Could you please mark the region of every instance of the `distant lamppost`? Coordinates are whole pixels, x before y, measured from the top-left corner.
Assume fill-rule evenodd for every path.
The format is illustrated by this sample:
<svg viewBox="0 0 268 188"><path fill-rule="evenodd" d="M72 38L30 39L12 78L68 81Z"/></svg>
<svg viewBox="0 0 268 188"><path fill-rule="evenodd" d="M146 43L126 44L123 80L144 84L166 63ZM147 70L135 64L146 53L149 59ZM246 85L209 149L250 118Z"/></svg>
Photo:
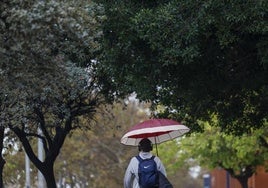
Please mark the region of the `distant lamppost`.
<svg viewBox="0 0 268 188"><path fill-rule="evenodd" d="M43 152L43 148L42 139L40 138L38 138L38 157L40 161L43 161L44 157ZM46 188L45 183L45 181L42 173L38 170L38 188ZM42 135L42 133L41 129L38 128L38 135Z"/></svg>
<svg viewBox="0 0 268 188"><path fill-rule="evenodd" d="M30 161L27 154L25 152L25 169L26 177L25 186L26 188L30 188L31 185L30 180Z"/></svg>

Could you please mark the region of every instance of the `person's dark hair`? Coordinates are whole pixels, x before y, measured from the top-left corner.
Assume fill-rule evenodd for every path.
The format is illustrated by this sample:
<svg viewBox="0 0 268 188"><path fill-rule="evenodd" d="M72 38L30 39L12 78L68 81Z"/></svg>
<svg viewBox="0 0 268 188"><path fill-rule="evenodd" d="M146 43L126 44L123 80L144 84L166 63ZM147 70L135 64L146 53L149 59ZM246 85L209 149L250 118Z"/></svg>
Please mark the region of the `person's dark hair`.
<svg viewBox="0 0 268 188"><path fill-rule="evenodd" d="M150 151L153 149L152 142L147 138L143 138L145 139L142 139L139 143L138 147L139 151L149 152Z"/></svg>

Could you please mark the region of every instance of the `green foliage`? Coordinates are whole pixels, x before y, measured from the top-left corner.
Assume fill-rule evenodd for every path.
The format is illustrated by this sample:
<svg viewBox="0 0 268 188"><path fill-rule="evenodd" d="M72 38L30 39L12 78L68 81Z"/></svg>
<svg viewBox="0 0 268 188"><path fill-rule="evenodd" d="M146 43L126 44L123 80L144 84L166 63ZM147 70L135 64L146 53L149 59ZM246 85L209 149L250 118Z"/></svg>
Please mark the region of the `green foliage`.
<svg viewBox="0 0 268 188"><path fill-rule="evenodd" d="M96 52L99 48L98 38L101 37L102 32L99 28L101 21L104 19L102 7L92 2L86 1L33 1L29 0L25 1L1 1L0 34L1 41L0 48L0 69L1 103L8 109L1 111L1 118L8 120L11 115L13 120L20 124L23 117L37 105L43 104L53 110L50 115L54 114L63 117L70 116L70 112L66 112L66 107L60 102L79 102L76 98L88 96L84 93L90 90L96 92L96 87L93 88L94 76L91 64ZM87 72L81 68L73 66L70 61L80 64L85 64L89 66Z"/></svg>
<svg viewBox="0 0 268 188"><path fill-rule="evenodd" d="M34 164L43 174L46 180L48 187L56 187L54 176L53 166L62 146L66 136L74 129L81 128L88 128L92 123L94 114L97 107L101 102L97 87L93 73L93 60L99 48L98 41L103 34L99 28L100 24L104 18L103 14L103 10L101 6L90 1L35 1L30 0L22 1L17 0L5 1L0 1L0 57L0 83L1 125L9 128L14 132L21 142L30 159ZM42 138L45 157L44 163L40 161L33 149L30 140L35 137ZM92 122L81 123L80 118L86 115ZM37 134L38 127L43 134ZM81 67L80 65L87 66L87 69Z"/></svg>
<svg viewBox="0 0 268 188"><path fill-rule="evenodd" d="M176 187L182 188L185 187L202 187L203 181L202 172L196 175L198 176L193 178L190 174L190 169L197 166L198 165L197 163L193 161L193 163L187 163L187 166L180 156L181 148L179 142L180 144L180 138L177 139L171 140L167 142L159 144L158 147L158 152L159 156L165 167L167 172L167 175L169 179L175 188ZM154 148L154 153L155 151L155 146Z"/></svg>
<svg viewBox="0 0 268 188"><path fill-rule="evenodd" d="M160 157L162 161L165 166L166 170L171 174L175 173L178 169L182 167L182 166L179 165L179 160L178 155L179 150L178 143L179 142L178 139L174 139L174 140L169 141L161 144L156 147L158 147L158 151L159 157Z"/></svg>
<svg viewBox="0 0 268 188"><path fill-rule="evenodd" d="M250 128L254 127L259 128L262 124L263 118L267 117L267 77L268 73L267 64L267 15L268 5L266 1L246 1L227 2L206 0L206 1L181 0L163 1L154 1L153 5L143 1L131 3L121 0L115 4L103 1L107 19L103 24L104 38L102 45L102 52L98 71L101 76L100 80L103 85L104 91L112 96L122 96L135 91L139 99L152 101L154 105L161 104L167 107L166 111L161 116L187 121L193 131L202 129L196 122L197 119L209 119L210 113L215 112L219 114L221 126L227 131L234 132L241 135L245 132L250 132ZM236 125L228 126L233 122L237 121ZM250 125L245 130L244 125Z"/></svg>
<svg viewBox="0 0 268 188"><path fill-rule="evenodd" d="M84 1L33 1L29 0L25 1L1 1L0 34L1 38L0 51L1 58L0 61L1 104L4 104L6 110L1 111L1 122L5 125L9 124L15 127L27 123L32 125L40 123L41 119L46 119L41 124L48 124L48 127L58 126L61 121L75 117L89 111L88 105L96 106L91 101L97 94L97 87L94 83L94 77L90 59L91 61L94 57L94 53L99 49L98 39L101 35L100 24L104 17L102 13L102 7L92 2ZM88 71L74 65L74 61L78 64L85 64L89 66ZM43 116L38 118L40 112Z"/></svg>
<svg viewBox="0 0 268 188"><path fill-rule="evenodd" d="M1 1L1 16L0 21L1 41L0 51L2 59L0 63L6 66L11 66L10 64L16 64L20 63L25 64L26 60L35 63L48 63L52 61L59 61L59 58L54 57L66 58L75 62L88 63L90 59L94 58L94 54L99 48L98 38L101 36L101 32L98 28L103 18L102 9L99 5L86 1L34 1L30 0L22 1L12 0L14 1Z"/></svg>
<svg viewBox="0 0 268 188"><path fill-rule="evenodd" d="M264 134L264 129L252 130L249 134L245 134L238 136L224 133L217 125L219 125L218 119L216 116L209 122L205 122L201 121L199 122L204 128L204 133L194 133L190 136L182 140L180 146L182 150L180 157L183 161L192 158L198 162L202 166L207 167L211 169L218 167L220 167L228 171L233 177L238 178L245 177L249 178L255 171L257 166L265 165L268 156L268 152L267 147L265 147L261 144L260 139L261 136L265 136L267 139L267 134ZM264 126L267 127L267 124Z"/></svg>

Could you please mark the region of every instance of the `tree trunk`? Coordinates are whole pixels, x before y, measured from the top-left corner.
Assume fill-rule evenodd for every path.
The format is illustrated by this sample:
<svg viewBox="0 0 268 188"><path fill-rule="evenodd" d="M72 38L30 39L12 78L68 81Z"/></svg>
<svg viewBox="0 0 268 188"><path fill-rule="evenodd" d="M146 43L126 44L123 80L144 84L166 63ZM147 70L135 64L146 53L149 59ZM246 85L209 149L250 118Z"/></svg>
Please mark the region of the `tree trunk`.
<svg viewBox="0 0 268 188"><path fill-rule="evenodd" d="M248 188L248 179L250 178L246 177L240 177L242 178L237 178L237 180L238 180L242 187L243 188Z"/></svg>
<svg viewBox="0 0 268 188"><path fill-rule="evenodd" d="M234 170L232 169L224 169L227 170L229 172L232 177L238 180L242 187L243 188L248 188L248 179L254 174L254 170L253 166L249 165L247 166L244 167L246 168L241 169L241 173L239 175L235 175Z"/></svg>
<svg viewBox="0 0 268 188"><path fill-rule="evenodd" d="M1 150L0 159L0 186L1 188L4 187L3 184L3 169L6 162L3 157L2 153L3 149L4 134L5 128L2 126L0 126L0 152Z"/></svg>
<svg viewBox="0 0 268 188"><path fill-rule="evenodd" d="M43 175L45 179L47 187L48 188L57 188L55 179L53 166L54 162L50 161L52 162L50 164L46 163L44 163L44 168L40 169L39 169Z"/></svg>
<svg viewBox="0 0 268 188"><path fill-rule="evenodd" d="M44 162L40 161L34 152L25 132L17 127L11 127L11 130L17 135L21 142L30 160L43 175L45 179L47 186L47 188L57 188L55 179L53 166L66 137L66 136L68 132L65 132L65 130L60 128L56 128L56 135L52 138L47 138L54 141L51 144L50 150L46 150L45 158Z"/></svg>

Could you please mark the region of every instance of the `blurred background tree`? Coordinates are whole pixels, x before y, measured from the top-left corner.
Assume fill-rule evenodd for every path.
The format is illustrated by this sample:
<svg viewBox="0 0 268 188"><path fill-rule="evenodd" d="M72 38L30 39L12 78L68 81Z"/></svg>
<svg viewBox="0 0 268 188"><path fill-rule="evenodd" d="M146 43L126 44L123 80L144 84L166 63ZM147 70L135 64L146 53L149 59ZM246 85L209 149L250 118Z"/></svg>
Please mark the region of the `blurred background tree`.
<svg viewBox="0 0 268 188"><path fill-rule="evenodd" d="M263 145L260 139L262 136L267 142L268 136L265 130L267 129L267 122L265 123L264 128L258 129L252 129L251 134L244 134L239 136L225 133L220 130L218 119L216 115L213 115L210 121L199 121L200 125L205 128L203 133L192 133L189 137L181 139L181 141L178 145L181 150L178 153L179 163L187 163L191 157L196 163L207 169L213 169L219 167L226 170L232 177L237 179L240 183L243 188L248 188L248 180L256 171L258 166L265 166L267 169L268 152L268 148Z"/></svg>

